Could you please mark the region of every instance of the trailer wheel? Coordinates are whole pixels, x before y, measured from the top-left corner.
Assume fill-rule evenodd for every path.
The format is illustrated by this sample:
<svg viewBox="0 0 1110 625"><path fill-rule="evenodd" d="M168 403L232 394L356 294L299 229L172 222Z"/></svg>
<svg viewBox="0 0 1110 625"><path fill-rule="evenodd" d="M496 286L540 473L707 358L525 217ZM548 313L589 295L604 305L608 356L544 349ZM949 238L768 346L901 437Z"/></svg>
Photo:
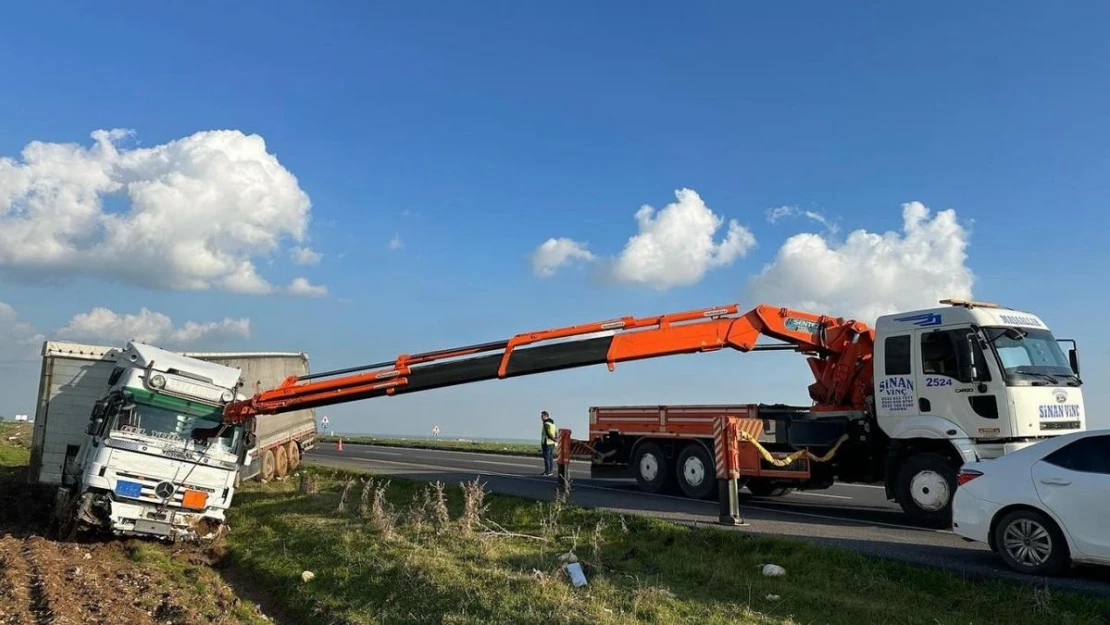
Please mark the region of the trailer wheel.
<svg viewBox="0 0 1110 625"><path fill-rule="evenodd" d="M897 474L897 494L898 502L906 514L915 521L929 527L943 529L951 526L952 501L957 486L956 482L957 466L951 459L938 453L928 452L914 455L905 459Z"/></svg>
<svg viewBox="0 0 1110 625"><path fill-rule="evenodd" d="M301 456L300 455L300 450L296 441L290 441L287 446L287 450L289 467L290 472L296 470L300 463Z"/></svg>
<svg viewBox="0 0 1110 625"><path fill-rule="evenodd" d="M633 460L633 468L638 486L642 491L650 493L660 493L669 490L673 483L673 474L660 446L653 442L648 441L640 444L637 448Z"/></svg>
<svg viewBox="0 0 1110 625"><path fill-rule="evenodd" d="M277 446L274 453L275 459L275 476L278 478L283 478L288 474L289 466L288 455L285 446Z"/></svg>
<svg viewBox="0 0 1110 625"><path fill-rule="evenodd" d="M260 473L260 478L264 481L270 481L274 479L276 467L276 460L272 449L267 449L262 454L262 465Z"/></svg>

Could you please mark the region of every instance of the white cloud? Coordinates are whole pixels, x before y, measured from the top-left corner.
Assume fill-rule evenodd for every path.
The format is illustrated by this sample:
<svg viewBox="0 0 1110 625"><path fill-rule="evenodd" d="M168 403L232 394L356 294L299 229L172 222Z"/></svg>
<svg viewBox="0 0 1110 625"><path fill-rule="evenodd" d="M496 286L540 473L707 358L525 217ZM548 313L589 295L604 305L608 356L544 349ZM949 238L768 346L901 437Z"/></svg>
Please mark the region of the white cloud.
<svg viewBox="0 0 1110 625"><path fill-rule="evenodd" d="M156 289L219 289L254 294L280 292L257 273L253 258L273 254L287 237L302 242L307 230L311 202L294 177L267 149L262 137L233 130L204 131L151 147L125 148L121 143L132 136L131 130L99 130L92 133L93 145L86 147L70 143L31 142L24 147L18 159L0 158L0 275L35 281L93 275Z"/></svg>
<svg viewBox="0 0 1110 625"><path fill-rule="evenodd" d="M291 249L290 253L295 263L303 265L317 264L321 261L322 256L319 252L307 247L300 247L299 246Z"/></svg>
<svg viewBox="0 0 1110 625"><path fill-rule="evenodd" d="M59 329L55 334L58 339L119 344L132 340L171 347L183 346L199 342L250 337L250 320L246 318L235 319L225 318L221 321L202 323L188 321L177 328L169 316L142 308L138 314L120 314L103 307L96 307L88 312L75 315L65 327Z"/></svg>
<svg viewBox="0 0 1110 625"><path fill-rule="evenodd" d="M578 242L568 238L562 237L560 238L550 238L540 245L533 253L531 257L532 270L535 275L542 277L548 277L552 275L561 267L576 260L591 261L595 260L595 256L588 250L586 244Z"/></svg>
<svg viewBox="0 0 1110 625"><path fill-rule="evenodd" d="M403 242L400 236L395 234L388 243L388 250L400 250L403 246Z"/></svg>
<svg viewBox="0 0 1110 625"><path fill-rule="evenodd" d="M910 202L902 206L903 232L872 233L861 229L851 232L843 243L835 243L818 234L804 233L790 237L782 246L771 263L750 280L750 288L755 298L769 304L800 308L816 313L852 317L871 323L881 314L934 306L944 297L971 297L974 276L966 264L969 231L957 221L955 210L944 210L931 217L929 209L919 202Z"/></svg>
<svg viewBox="0 0 1110 625"><path fill-rule="evenodd" d="M327 288L324 286L312 285L305 277L296 277L286 289L286 292L292 295L315 297L321 297L327 295Z"/></svg>
<svg viewBox="0 0 1110 625"><path fill-rule="evenodd" d="M619 282L644 285L660 290L698 283L709 270L729 265L737 258L745 256L756 244L754 235L734 219L730 220L725 238L719 242L714 239L724 222L723 218L715 214L695 191L688 189L675 191L676 201L669 204L657 213L651 206L643 205L635 215L640 233L631 237L609 271L612 278Z"/></svg>
<svg viewBox="0 0 1110 625"><path fill-rule="evenodd" d="M724 239L714 240L725 221L707 206L696 191L684 188L675 191L676 200L659 211L648 205L643 205L635 214L639 232L629 238L620 254L603 262L605 277L615 282L647 286L659 290L695 284L702 279L709 270L726 266L747 254L756 244L755 236L735 219L730 220ZM532 258L533 272L541 276L551 276L562 266L576 259L592 262L600 259L587 249L586 243L566 238L549 238L534 251Z"/></svg>
<svg viewBox="0 0 1110 625"><path fill-rule="evenodd" d="M28 360L33 360L39 356L41 345L46 339L43 335L35 331L29 323L21 321L13 308L4 302L0 302L0 362L10 362Z"/></svg>
<svg viewBox="0 0 1110 625"><path fill-rule="evenodd" d="M787 217L803 216L824 226L830 233L835 234L839 231L839 226L831 221L822 214L816 211L806 210L802 210L795 206L781 206L767 209L766 214L767 219L770 223L775 224L780 220Z"/></svg>

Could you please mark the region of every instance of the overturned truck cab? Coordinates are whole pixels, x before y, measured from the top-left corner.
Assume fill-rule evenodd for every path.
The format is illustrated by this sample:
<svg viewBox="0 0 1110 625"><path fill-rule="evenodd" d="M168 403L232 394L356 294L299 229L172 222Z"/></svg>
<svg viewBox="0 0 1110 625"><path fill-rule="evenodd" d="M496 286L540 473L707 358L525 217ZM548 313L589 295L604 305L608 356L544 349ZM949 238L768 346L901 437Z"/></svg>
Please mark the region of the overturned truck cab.
<svg viewBox="0 0 1110 625"><path fill-rule="evenodd" d="M46 455L62 453L51 523L63 538L82 530L104 531L120 536L148 536L172 541L216 538L222 534L248 444L244 426L222 424L222 406L237 398L240 370L191 358L133 341L122 350L105 350L92 359L97 364L77 368L93 377L87 382L96 395L71 391L65 398L64 383L80 387L82 377L52 361L49 373L44 352L44 397L40 397L40 412L53 411L35 434L39 457L32 460L32 471L50 464Z"/></svg>

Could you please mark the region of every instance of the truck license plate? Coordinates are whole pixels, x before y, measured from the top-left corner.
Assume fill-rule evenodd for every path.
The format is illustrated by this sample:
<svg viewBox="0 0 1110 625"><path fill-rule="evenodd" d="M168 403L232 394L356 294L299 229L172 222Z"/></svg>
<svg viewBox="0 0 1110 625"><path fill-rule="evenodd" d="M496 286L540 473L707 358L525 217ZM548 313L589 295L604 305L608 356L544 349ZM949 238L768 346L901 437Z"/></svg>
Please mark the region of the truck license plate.
<svg viewBox="0 0 1110 625"><path fill-rule="evenodd" d="M115 487L115 493L120 496L132 498L139 498L141 495L141 489L142 487L140 483L123 480L117 480Z"/></svg>
<svg viewBox="0 0 1110 625"><path fill-rule="evenodd" d="M171 525L169 523L140 519L135 520L135 529L136 531L166 536L170 534Z"/></svg>

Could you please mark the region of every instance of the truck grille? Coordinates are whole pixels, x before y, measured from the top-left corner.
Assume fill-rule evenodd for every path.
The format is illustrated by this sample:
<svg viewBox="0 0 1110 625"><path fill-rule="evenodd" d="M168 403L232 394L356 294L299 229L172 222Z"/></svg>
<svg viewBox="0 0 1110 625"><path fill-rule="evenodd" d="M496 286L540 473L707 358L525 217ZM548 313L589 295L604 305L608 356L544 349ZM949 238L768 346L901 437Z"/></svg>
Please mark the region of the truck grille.
<svg viewBox="0 0 1110 625"><path fill-rule="evenodd" d="M170 499L166 499L159 493L166 492L174 485L163 479L151 478L128 472L117 472L117 477L140 484L140 491L137 497L132 493L122 493L125 497L151 503L160 504L165 500L170 506L183 507L183 499L186 490L193 490L205 492L210 496L216 493L216 489L194 485L185 484L176 487ZM158 490L161 484L162 490ZM121 493L117 489L117 495Z"/></svg>

